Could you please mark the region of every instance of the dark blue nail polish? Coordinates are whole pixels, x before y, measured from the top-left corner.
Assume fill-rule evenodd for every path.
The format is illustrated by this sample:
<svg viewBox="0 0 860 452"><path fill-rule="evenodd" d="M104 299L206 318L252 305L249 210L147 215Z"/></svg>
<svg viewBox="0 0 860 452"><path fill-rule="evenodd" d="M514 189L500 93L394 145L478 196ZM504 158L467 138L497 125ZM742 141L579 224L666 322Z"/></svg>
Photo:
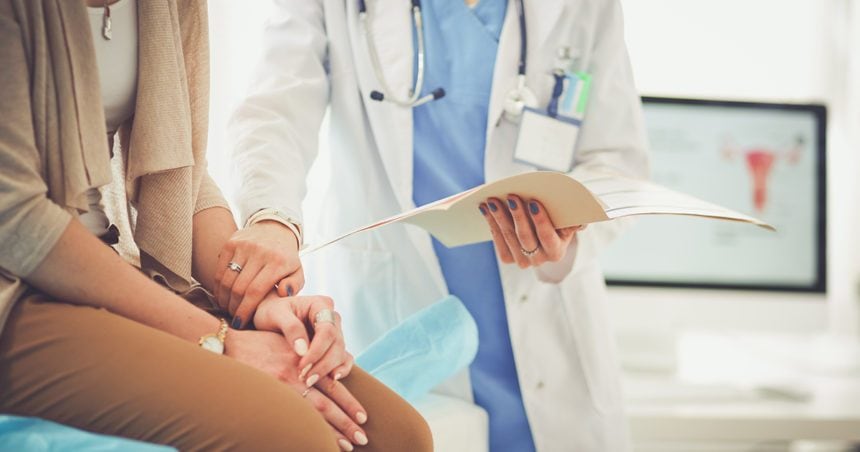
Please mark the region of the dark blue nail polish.
<svg viewBox="0 0 860 452"><path fill-rule="evenodd" d="M294 296L293 295L293 290L291 286L288 286L286 292L288 297Z"/></svg>
<svg viewBox="0 0 860 452"><path fill-rule="evenodd" d="M532 214L538 214L539 212L539 207L537 203L533 201L529 203L529 207Z"/></svg>
<svg viewBox="0 0 860 452"><path fill-rule="evenodd" d="M482 215L487 215L487 213L483 206L479 206L479 209Z"/></svg>
<svg viewBox="0 0 860 452"><path fill-rule="evenodd" d="M508 204L511 210L516 210L517 208L517 203L512 199L508 199Z"/></svg>
<svg viewBox="0 0 860 452"><path fill-rule="evenodd" d="M234 317L231 325L233 329L241 329L242 324L242 320L241 317L235 316L237 317Z"/></svg>
<svg viewBox="0 0 860 452"><path fill-rule="evenodd" d="M489 202L488 204L490 209L492 212L496 212L498 208L497 207L494 202Z"/></svg>

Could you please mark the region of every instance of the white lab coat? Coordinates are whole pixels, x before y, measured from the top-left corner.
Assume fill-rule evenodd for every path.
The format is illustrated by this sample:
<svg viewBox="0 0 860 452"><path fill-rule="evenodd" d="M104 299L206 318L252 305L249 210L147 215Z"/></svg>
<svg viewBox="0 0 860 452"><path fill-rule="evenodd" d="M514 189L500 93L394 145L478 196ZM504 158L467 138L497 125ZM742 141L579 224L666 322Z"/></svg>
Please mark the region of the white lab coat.
<svg viewBox="0 0 860 452"><path fill-rule="evenodd" d="M356 0L280 0L265 32L264 56L249 93L230 123L237 191L235 199L242 221L261 208L277 207L300 219L307 172L318 153L318 130L328 106L330 110L331 181L325 188L322 216L308 233L327 238L412 207L413 132L411 109L371 100L368 93L381 87L374 75L358 20ZM626 422L620 397L618 369L605 308L605 285L597 260L598 252L618 233L620 223L593 224L580 235L565 261L535 270L500 264L510 334L524 403L538 451L618 452L628 449ZM634 87L624 40L619 0L526 0L525 5L528 30L528 84L544 107L549 100L553 81L551 75L558 47L569 46L580 68L594 77L588 110L578 145L573 176L585 176L599 170L640 177L648 173L639 97ZM309 288L331 294L344 318L348 347L355 353L402 319L448 293L429 235L416 227L395 225L355 236L304 260ZM511 0L500 39L486 131L487 139L485 171L487 181L536 169L513 161L512 154L518 128L502 118L504 98L516 85L520 41L517 15ZM390 86L403 96L411 86L413 75L412 25L408 0L368 0L378 52ZM447 391L469 400L472 393L465 375L448 384Z"/></svg>

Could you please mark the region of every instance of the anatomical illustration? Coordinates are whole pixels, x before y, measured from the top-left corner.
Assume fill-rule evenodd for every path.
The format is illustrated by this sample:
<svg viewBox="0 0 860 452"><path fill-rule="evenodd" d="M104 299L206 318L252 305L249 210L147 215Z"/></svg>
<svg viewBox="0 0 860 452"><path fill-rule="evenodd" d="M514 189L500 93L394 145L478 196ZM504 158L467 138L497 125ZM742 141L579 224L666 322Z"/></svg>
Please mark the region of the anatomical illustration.
<svg viewBox="0 0 860 452"><path fill-rule="evenodd" d="M799 160L806 141L802 136L798 136L792 145L784 149L779 149L763 146L741 147L736 145L731 139L727 139L722 151L723 159L733 161L740 157L745 161L752 181L753 196L753 204L757 214L763 213L767 207L768 199L768 184L772 169L778 161L783 161L794 166Z"/></svg>

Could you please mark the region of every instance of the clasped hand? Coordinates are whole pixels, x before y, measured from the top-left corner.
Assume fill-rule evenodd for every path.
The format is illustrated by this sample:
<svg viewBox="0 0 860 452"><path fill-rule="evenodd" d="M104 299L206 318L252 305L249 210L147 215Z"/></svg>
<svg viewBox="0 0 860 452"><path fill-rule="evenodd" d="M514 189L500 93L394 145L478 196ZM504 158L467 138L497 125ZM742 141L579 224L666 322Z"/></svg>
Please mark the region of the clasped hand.
<svg viewBox="0 0 860 452"><path fill-rule="evenodd" d="M368 443L366 433L359 425L367 421L366 411L340 380L350 373L353 363L353 357L345 350L339 315L334 314L334 323L324 322L313 323L316 314L322 310L334 310L331 298L319 296L309 296L282 298L274 292L265 297L258 307L253 319L257 330L232 330L227 337L226 351L228 355L246 364L272 375L290 386L307 399L335 430L337 438L359 445Z"/></svg>
<svg viewBox="0 0 860 452"><path fill-rule="evenodd" d="M304 284L304 273L298 253L298 241L292 231L282 224L271 221L263 221L235 232L224 245L219 253L219 259L216 269L214 294L219 304L232 315L234 320L232 327L242 329L252 318L260 303L275 288L282 297L298 294Z"/></svg>

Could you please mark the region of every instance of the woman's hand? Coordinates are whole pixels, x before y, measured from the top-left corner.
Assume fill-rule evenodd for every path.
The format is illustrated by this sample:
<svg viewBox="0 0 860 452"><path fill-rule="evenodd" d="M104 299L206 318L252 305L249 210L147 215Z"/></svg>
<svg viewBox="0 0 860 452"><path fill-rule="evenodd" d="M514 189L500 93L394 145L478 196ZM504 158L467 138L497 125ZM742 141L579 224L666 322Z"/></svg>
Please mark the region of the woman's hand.
<svg viewBox="0 0 860 452"><path fill-rule="evenodd" d="M581 225L557 230L548 216L542 204L536 200L531 200L526 203L517 195L509 195L504 202L496 198L491 198L481 204L480 209L491 230L494 244L502 263L515 263L521 268L537 266L547 262L558 262L564 258L571 242L576 239L576 232L585 228Z"/></svg>
<svg viewBox="0 0 860 452"><path fill-rule="evenodd" d="M359 425L367 421L366 410L342 383L326 376L317 381L315 387L308 387L299 374L298 366L301 358L288 343L281 334L266 331L232 330L227 335L225 350L228 356L275 377L287 384L305 397L333 428L339 443L343 441L362 446L368 442L367 434ZM351 449L341 446L345 451Z"/></svg>
<svg viewBox="0 0 860 452"><path fill-rule="evenodd" d="M215 296L219 304L234 316L232 327L242 329L252 317L261 301L277 286L278 293L282 296L290 296L298 293L304 285L304 274L298 254L298 240L292 231L282 224L272 221L263 221L236 232L224 245L219 255L215 280Z"/></svg>
<svg viewBox="0 0 860 452"><path fill-rule="evenodd" d="M309 387L313 386L324 377L329 376L336 381L348 375L354 363L353 356L346 351L339 313L335 313L332 298L321 296L307 296L282 298L275 294L271 294L266 297L257 310L254 321L256 329L280 332L294 348L301 359L298 365L301 370L299 375ZM316 315L322 311L329 311L332 316L332 322L323 321L315 323ZM313 336L308 346L309 331Z"/></svg>

